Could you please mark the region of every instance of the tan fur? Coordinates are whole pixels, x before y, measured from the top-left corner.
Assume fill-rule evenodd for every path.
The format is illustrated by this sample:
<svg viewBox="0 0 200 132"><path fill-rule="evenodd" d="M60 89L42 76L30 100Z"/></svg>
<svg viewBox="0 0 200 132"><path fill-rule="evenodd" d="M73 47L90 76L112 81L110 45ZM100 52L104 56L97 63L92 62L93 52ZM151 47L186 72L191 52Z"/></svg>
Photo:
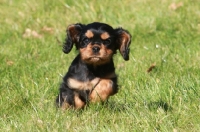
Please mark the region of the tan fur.
<svg viewBox="0 0 200 132"><path fill-rule="evenodd" d="M106 48L106 46L102 44L101 45L100 47L99 45L100 50L98 54L94 54L92 49L94 45L95 46L98 46L94 44L95 45L88 44L88 46L84 48L81 48L80 51L81 55L81 59L85 62L89 64L98 65L104 64L110 61L113 55L113 50Z"/></svg>
<svg viewBox="0 0 200 132"><path fill-rule="evenodd" d="M104 40L108 39L110 36L107 32L105 32L101 34L101 38Z"/></svg>
<svg viewBox="0 0 200 132"><path fill-rule="evenodd" d="M78 96L78 94L75 94L74 98L75 104L75 109L79 109L84 107L85 105L85 104Z"/></svg>
<svg viewBox="0 0 200 132"><path fill-rule="evenodd" d="M92 38L94 35L92 31L88 30L87 31L85 34L88 38Z"/></svg>
<svg viewBox="0 0 200 132"><path fill-rule="evenodd" d="M121 54L124 54L122 53L126 50L124 49L130 45L127 44L130 44L131 38L131 37L128 33L124 32L121 34L121 39L122 37L120 47L119 49Z"/></svg>
<svg viewBox="0 0 200 132"><path fill-rule="evenodd" d="M96 86L92 92L91 91L90 98L89 96L91 102L99 102L107 100L109 97L109 96L113 94L113 84L112 80L108 79L101 79L97 86Z"/></svg>
<svg viewBox="0 0 200 132"><path fill-rule="evenodd" d="M68 86L73 89L84 90L92 90L96 85L99 81L101 79L97 78L92 79L94 80L82 82L77 80L73 78L70 78L66 81L68 82Z"/></svg>
<svg viewBox="0 0 200 132"><path fill-rule="evenodd" d="M72 39L73 42L77 42L77 36L79 33L76 29L74 25L70 25L69 27L68 25L68 30Z"/></svg>

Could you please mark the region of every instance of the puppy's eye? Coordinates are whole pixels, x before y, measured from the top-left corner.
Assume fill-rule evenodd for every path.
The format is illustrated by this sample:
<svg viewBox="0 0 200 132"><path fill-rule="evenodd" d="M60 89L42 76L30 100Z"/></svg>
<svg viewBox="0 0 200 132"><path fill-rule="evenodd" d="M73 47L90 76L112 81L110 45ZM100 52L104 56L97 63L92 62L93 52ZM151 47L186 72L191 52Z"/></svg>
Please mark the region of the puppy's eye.
<svg viewBox="0 0 200 132"><path fill-rule="evenodd" d="M86 46L90 41L90 39L88 38L84 38L82 41L82 46Z"/></svg>
<svg viewBox="0 0 200 132"><path fill-rule="evenodd" d="M109 45L111 42L111 40L109 39L105 39L107 40L103 40L103 42L105 45Z"/></svg>
<svg viewBox="0 0 200 132"><path fill-rule="evenodd" d="M83 41L85 43L89 43L91 41L87 38L84 38Z"/></svg>

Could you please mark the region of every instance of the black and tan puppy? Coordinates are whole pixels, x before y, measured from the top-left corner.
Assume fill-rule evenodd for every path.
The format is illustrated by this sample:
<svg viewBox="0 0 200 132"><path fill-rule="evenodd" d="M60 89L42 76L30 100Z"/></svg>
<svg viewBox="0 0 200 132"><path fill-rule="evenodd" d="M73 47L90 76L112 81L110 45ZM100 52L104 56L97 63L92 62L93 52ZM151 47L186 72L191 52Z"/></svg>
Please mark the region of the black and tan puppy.
<svg viewBox="0 0 200 132"><path fill-rule="evenodd" d="M114 29L110 26L104 23L95 22L87 25L77 24L69 25L67 29L67 37L63 47L63 50L66 54L70 52L74 43L79 53L73 61L71 65L68 70L67 74L64 76L63 81L60 87L60 92L56 100L58 106L64 109L69 108L73 108L77 109L82 108L89 102L101 102L105 101L112 95L116 94L118 90L117 77L115 73L115 69L113 61L113 56L118 49L125 60L129 60L129 46L131 42L131 36L128 31L121 28Z"/></svg>

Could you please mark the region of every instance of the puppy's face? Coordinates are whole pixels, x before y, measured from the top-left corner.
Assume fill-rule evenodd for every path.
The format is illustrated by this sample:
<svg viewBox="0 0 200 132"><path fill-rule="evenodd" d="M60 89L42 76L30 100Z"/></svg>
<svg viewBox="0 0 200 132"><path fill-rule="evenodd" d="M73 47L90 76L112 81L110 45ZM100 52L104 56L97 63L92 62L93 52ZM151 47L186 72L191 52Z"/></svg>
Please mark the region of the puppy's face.
<svg viewBox="0 0 200 132"><path fill-rule="evenodd" d="M115 38L114 31L112 28L107 25L103 25L101 24L96 28L95 28L91 25L86 27L83 31L80 38L79 48L82 61L86 62L84 63L99 65L109 62L111 59L116 50L114 43Z"/></svg>
<svg viewBox="0 0 200 132"><path fill-rule="evenodd" d="M125 60L129 60L129 47L131 39L131 35L125 30L121 28L114 29L110 26L106 24L102 23L90 23L92 24L84 25L80 24L76 24L68 26L66 44L65 42L63 50L65 53L69 53L72 48L74 42L76 46L76 47L80 52L80 54L82 61L88 64L97 65L99 65L107 63L112 59L113 54L115 54L118 48L120 52Z"/></svg>

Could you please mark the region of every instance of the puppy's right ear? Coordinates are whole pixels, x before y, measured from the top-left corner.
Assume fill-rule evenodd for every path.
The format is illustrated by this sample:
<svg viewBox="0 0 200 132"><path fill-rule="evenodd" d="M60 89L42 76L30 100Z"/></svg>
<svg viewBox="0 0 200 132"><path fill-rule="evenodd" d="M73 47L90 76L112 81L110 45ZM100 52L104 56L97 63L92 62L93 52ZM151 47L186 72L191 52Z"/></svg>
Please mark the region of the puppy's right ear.
<svg viewBox="0 0 200 132"><path fill-rule="evenodd" d="M82 32L82 28L85 26L83 24L77 23L78 24L73 24L68 26L66 31L67 33L67 38L66 38L64 43L63 46L63 52L67 54L68 53L70 52L73 46L74 43L76 47L78 50L78 46L81 30Z"/></svg>

